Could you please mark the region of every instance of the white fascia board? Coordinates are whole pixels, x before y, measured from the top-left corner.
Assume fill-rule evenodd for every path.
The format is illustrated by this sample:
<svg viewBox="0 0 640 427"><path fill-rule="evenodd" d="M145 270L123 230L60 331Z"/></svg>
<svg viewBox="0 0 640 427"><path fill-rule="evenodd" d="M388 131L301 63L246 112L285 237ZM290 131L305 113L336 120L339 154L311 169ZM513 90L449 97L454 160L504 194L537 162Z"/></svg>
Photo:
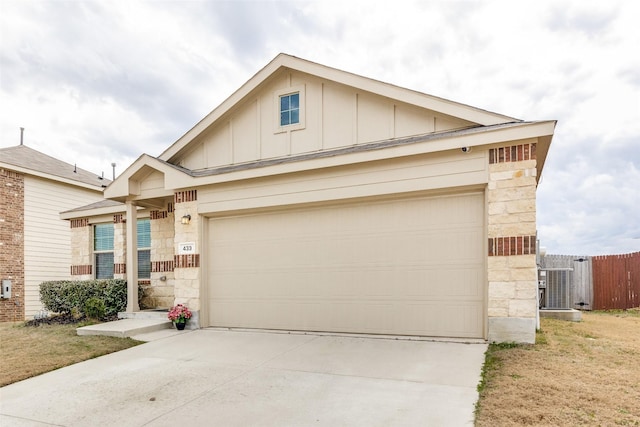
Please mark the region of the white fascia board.
<svg viewBox="0 0 640 427"><path fill-rule="evenodd" d="M113 206L98 208L83 210L79 210L64 212L60 213L60 219L65 220L78 219L76 218L94 217L102 215L111 215L125 212L125 206L124 204L121 206Z"/></svg>
<svg viewBox="0 0 640 427"><path fill-rule="evenodd" d="M180 152L188 143L204 131L218 119L238 103L280 68L283 60L287 55L280 54L269 63L226 99L217 107L201 120L161 154L158 158L165 161L169 161L174 156Z"/></svg>
<svg viewBox="0 0 640 427"><path fill-rule="evenodd" d="M148 167L154 169L164 174L164 182L165 189L170 189L175 188L173 182L189 182L190 176L159 160L146 154L143 154L107 187L104 192L105 198L116 200L123 200L138 194L134 184L131 179L143 168Z"/></svg>
<svg viewBox="0 0 640 427"><path fill-rule="evenodd" d="M492 112L431 95L355 74L308 61L299 59L290 68L359 89L389 98L424 108L485 126L512 122L521 120L515 118Z"/></svg>

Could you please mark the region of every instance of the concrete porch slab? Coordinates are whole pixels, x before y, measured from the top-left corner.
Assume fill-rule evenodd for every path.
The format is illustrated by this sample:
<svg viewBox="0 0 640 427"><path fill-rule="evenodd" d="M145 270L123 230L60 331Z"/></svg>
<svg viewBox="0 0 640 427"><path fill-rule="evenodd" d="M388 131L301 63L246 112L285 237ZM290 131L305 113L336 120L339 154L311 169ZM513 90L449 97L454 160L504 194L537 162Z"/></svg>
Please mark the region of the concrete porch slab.
<svg viewBox="0 0 640 427"><path fill-rule="evenodd" d="M166 319L122 319L115 321L109 322L77 328L77 334L81 336L88 335L94 335L111 336L125 338L167 329L173 328L172 322Z"/></svg>
<svg viewBox="0 0 640 427"><path fill-rule="evenodd" d="M581 311L573 309L541 309L539 312L541 317L551 318L576 322L581 322Z"/></svg>

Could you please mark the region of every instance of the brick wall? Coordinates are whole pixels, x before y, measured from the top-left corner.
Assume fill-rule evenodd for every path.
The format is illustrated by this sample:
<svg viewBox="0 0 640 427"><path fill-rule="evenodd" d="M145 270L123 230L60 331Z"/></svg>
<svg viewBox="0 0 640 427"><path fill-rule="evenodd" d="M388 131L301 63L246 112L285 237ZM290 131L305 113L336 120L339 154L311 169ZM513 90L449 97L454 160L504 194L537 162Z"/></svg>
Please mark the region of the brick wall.
<svg viewBox="0 0 640 427"><path fill-rule="evenodd" d="M24 175L0 167L0 279L8 279L12 281L12 297L8 299L0 299L0 321L23 321L25 316L24 301Z"/></svg>
<svg viewBox="0 0 640 427"><path fill-rule="evenodd" d="M489 153L489 181L487 193L488 205L488 293L489 341L498 341L535 342L537 302L536 231L536 143L522 143L491 149Z"/></svg>

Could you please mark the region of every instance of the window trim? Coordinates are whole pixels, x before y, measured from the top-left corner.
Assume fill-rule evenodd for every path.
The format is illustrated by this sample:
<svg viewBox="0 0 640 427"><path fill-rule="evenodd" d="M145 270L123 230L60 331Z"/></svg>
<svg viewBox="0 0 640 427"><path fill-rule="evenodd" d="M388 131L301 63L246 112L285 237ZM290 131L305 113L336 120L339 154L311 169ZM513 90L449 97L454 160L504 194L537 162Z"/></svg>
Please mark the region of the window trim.
<svg viewBox="0 0 640 427"><path fill-rule="evenodd" d="M112 223L108 222L102 222L93 224L92 231L92 249L93 271L93 275L94 279L98 280L109 279L113 279L115 275L115 230ZM96 228L100 225L111 225L112 229L112 246L110 250L96 250ZM111 276L98 278L98 270L97 255L101 254L111 254L112 256Z"/></svg>
<svg viewBox="0 0 640 427"><path fill-rule="evenodd" d="M282 133L304 129L306 126L306 106L305 85L299 85L280 89L274 92L273 103L274 101L274 134ZM281 112L280 107L281 107L280 100L282 96L286 96L295 94L299 93L299 122L294 124L282 125L280 123Z"/></svg>
<svg viewBox="0 0 640 427"><path fill-rule="evenodd" d="M146 247L142 247L138 246L138 242L136 242L136 249L138 260L138 280L149 280L151 277L151 268L149 268L149 277L142 277L140 274L140 252L145 251L149 251L149 260L151 259L151 227L150 218L137 218L137 226L139 226L140 222L146 220L149 224L149 244L150 246ZM138 238L139 241L139 234L137 234Z"/></svg>

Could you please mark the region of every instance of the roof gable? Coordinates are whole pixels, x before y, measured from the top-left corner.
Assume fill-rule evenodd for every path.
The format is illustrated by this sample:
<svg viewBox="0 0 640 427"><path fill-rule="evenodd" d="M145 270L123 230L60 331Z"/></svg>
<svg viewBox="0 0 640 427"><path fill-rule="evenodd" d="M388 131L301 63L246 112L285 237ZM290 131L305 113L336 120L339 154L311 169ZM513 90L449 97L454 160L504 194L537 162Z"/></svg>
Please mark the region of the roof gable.
<svg viewBox="0 0 640 427"><path fill-rule="evenodd" d="M225 126L222 119L233 110L252 101L256 93L268 86L283 73L290 72L298 74L302 73L352 90L364 92L374 98L398 101L408 110L429 110L444 117L480 126L484 126L519 121L513 118L400 87L329 67L284 54L280 54L209 114L160 155L160 159L174 163L186 152L193 150L199 136L217 126Z"/></svg>
<svg viewBox="0 0 640 427"><path fill-rule="evenodd" d="M164 206L163 198L172 197L175 188L174 183L188 181L190 178L183 169L148 155L143 154L118 177L104 192L105 198L123 202L126 200L144 200L149 206Z"/></svg>

